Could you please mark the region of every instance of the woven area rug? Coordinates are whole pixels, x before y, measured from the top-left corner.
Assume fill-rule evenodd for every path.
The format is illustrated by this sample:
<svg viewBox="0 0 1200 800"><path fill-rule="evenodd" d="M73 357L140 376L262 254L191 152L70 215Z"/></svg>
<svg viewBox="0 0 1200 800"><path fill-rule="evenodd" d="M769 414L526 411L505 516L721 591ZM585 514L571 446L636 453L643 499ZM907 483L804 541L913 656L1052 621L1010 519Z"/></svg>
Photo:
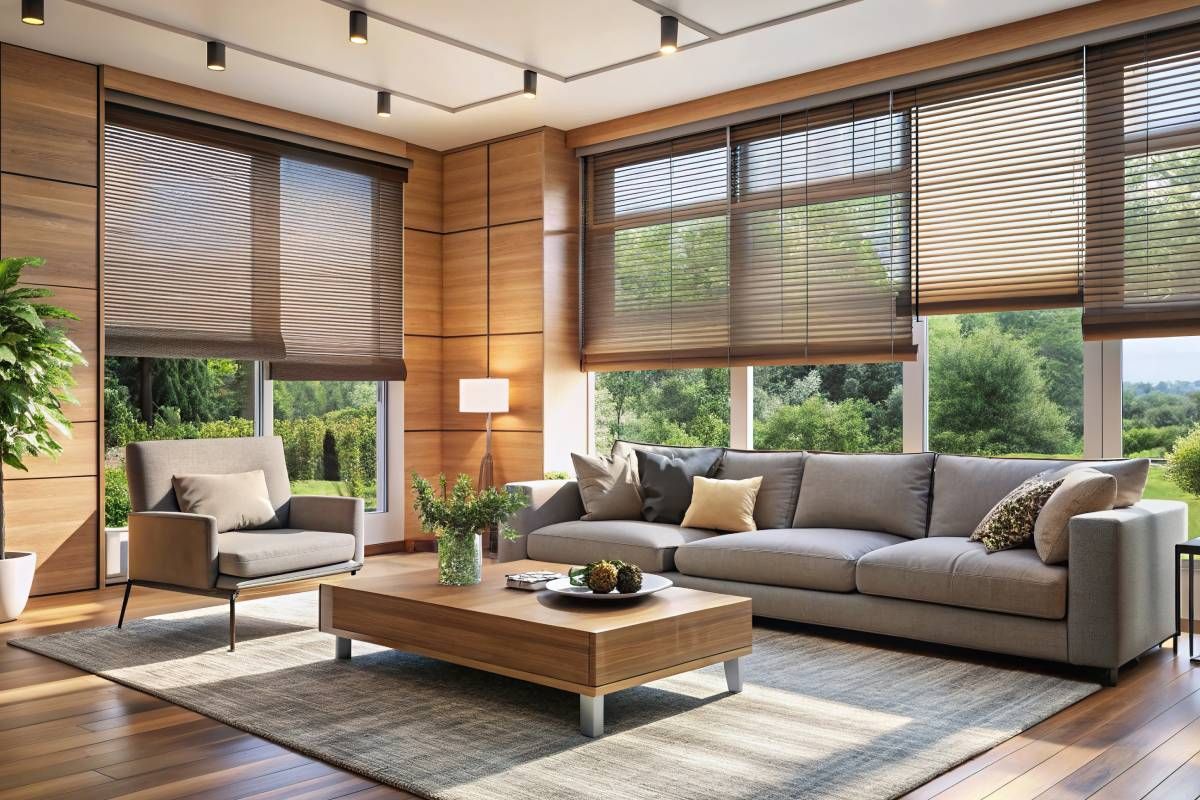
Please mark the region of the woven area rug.
<svg viewBox="0 0 1200 800"><path fill-rule="evenodd" d="M911 789L1098 690L1096 684L871 647L772 627L757 627L753 655L743 662L744 693L729 695L720 665L609 695L606 705L607 736L592 741L579 735L577 695L356 642L351 661L333 660L333 637L317 632L315 591L240 603L238 651L226 652L226 606L133 621L120 631L110 627L53 634L11 643L149 693L338 766L427 797L453 799L570 797L609 800L640 798L890 798Z"/></svg>

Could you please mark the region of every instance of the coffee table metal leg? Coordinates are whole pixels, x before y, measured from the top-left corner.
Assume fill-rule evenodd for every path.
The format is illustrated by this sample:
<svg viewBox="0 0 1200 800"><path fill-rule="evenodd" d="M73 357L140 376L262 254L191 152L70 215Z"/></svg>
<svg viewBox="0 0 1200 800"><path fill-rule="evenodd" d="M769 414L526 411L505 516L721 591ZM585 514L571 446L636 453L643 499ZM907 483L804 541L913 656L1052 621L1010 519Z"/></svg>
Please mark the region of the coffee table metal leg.
<svg viewBox="0 0 1200 800"><path fill-rule="evenodd" d="M740 693L743 688L743 683L741 673L741 658L735 658L723 662L727 684L728 691L732 693Z"/></svg>
<svg viewBox="0 0 1200 800"><path fill-rule="evenodd" d="M349 659L351 656L351 639L339 636L335 638L335 657L338 659Z"/></svg>
<svg viewBox="0 0 1200 800"><path fill-rule="evenodd" d="M589 696L580 694L580 730L586 737L597 738L603 735L604 723L604 696Z"/></svg>

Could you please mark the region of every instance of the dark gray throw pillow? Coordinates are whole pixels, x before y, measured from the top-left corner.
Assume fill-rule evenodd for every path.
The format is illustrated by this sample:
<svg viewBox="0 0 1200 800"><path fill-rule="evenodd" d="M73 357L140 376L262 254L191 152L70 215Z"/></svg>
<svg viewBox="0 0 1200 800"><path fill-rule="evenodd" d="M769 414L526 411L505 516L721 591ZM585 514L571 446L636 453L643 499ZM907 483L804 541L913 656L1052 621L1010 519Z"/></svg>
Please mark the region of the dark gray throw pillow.
<svg viewBox="0 0 1200 800"><path fill-rule="evenodd" d="M723 451L721 448L698 448L673 457L637 450L636 453L643 496L642 516L645 521L676 524L680 524L691 502L692 490L692 480L695 476L712 477L718 469Z"/></svg>

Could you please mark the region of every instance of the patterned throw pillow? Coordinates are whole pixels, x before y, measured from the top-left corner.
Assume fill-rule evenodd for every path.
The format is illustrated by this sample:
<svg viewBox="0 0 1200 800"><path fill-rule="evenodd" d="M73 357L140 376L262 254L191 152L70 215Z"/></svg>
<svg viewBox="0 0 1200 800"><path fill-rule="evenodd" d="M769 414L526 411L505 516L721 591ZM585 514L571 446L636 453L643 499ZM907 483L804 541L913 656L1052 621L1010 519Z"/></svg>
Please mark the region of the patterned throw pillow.
<svg viewBox="0 0 1200 800"><path fill-rule="evenodd" d="M1037 517L1045 504L1063 480L1046 481L1036 476L1026 480L1003 498L984 517L970 537L970 541L981 541L988 553L1020 547L1029 544L1033 538Z"/></svg>

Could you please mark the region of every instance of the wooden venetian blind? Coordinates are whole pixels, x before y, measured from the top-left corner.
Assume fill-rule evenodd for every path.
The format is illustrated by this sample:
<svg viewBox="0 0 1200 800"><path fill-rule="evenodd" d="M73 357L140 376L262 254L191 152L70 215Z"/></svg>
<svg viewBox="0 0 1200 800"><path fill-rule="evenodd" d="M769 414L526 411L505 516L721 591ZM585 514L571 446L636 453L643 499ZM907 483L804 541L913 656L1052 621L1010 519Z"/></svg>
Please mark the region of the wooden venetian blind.
<svg viewBox="0 0 1200 800"><path fill-rule="evenodd" d="M910 203L909 112L907 98L885 95L734 127L730 133L733 149L731 223L731 328L733 364L761 364L883 361L915 358L910 297L908 216Z"/></svg>
<svg viewBox="0 0 1200 800"><path fill-rule="evenodd" d="M896 110L886 96L590 158L587 163L586 243L583 286L583 366L590 371L753 364L877 361L914 358L908 262L909 171L907 109Z"/></svg>
<svg viewBox="0 0 1200 800"><path fill-rule="evenodd" d="M328 379L403 380L405 373L402 348L402 191L406 171L110 104L105 131L105 329L107 351L115 355L267 359L274 379Z"/></svg>
<svg viewBox="0 0 1200 800"><path fill-rule="evenodd" d="M1081 297L1084 185L1084 94L1082 54L1078 52L918 88L913 122L914 160L914 293L920 314L1018 310L1080 304Z"/></svg>
<svg viewBox="0 0 1200 800"><path fill-rule="evenodd" d="M1200 334L1200 27L1191 25L1087 50L1088 158L1087 238L1083 327L1085 339L1129 338Z"/></svg>
<svg viewBox="0 0 1200 800"><path fill-rule="evenodd" d="M730 343L730 311L728 255L728 159L725 130L595 157L588 161L583 300L583 363L586 370L607 370L726 365Z"/></svg>

